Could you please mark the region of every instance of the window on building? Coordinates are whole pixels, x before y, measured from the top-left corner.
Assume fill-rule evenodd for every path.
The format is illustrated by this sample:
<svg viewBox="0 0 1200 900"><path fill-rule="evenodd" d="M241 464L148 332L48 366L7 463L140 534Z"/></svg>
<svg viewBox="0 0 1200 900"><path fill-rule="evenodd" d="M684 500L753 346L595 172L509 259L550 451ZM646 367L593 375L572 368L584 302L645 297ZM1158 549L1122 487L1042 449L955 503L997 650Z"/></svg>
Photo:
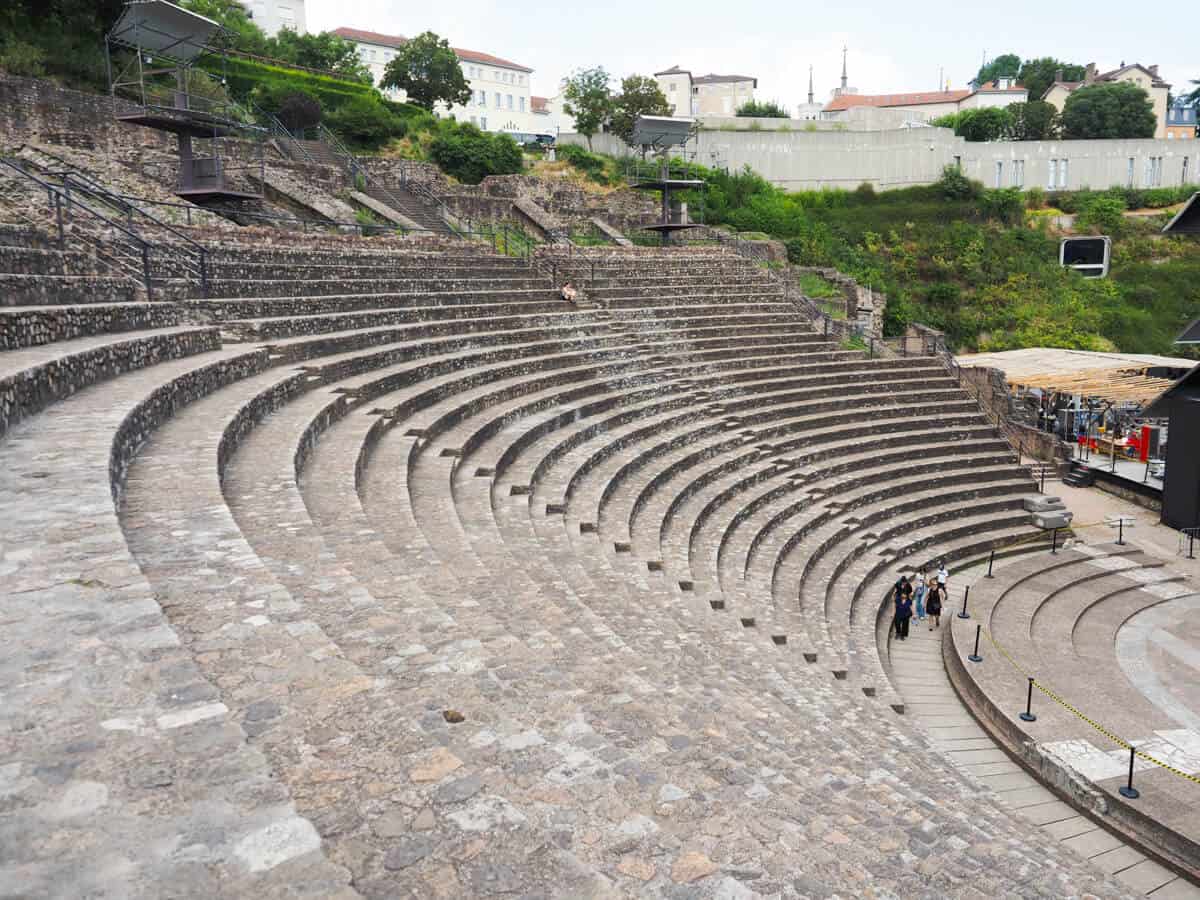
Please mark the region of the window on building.
<svg viewBox="0 0 1200 900"><path fill-rule="evenodd" d="M1134 187L1135 175L1135 158L1128 158L1126 178L1126 186L1130 188Z"/></svg>
<svg viewBox="0 0 1200 900"><path fill-rule="evenodd" d="M676 82L669 82L669 93L675 93L677 86Z"/></svg>
<svg viewBox="0 0 1200 900"><path fill-rule="evenodd" d="M502 98L500 92L494 92L494 102L495 108L499 109L501 108Z"/></svg>
<svg viewBox="0 0 1200 900"><path fill-rule="evenodd" d="M999 188L1003 187L1003 168L1004 166L1003 161L995 161L995 187Z"/></svg>
<svg viewBox="0 0 1200 900"><path fill-rule="evenodd" d="M482 89L478 91L478 105L486 107L487 103L487 96L486 91Z"/></svg>
<svg viewBox="0 0 1200 900"><path fill-rule="evenodd" d="M519 108L520 112L525 112L526 104L526 100L524 96L519 97Z"/></svg>
<svg viewBox="0 0 1200 900"><path fill-rule="evenodd" d="M1057 177L1057 159L1050 159L1048 163L1048 172L1047 185L1048 189L1052 190L1056 187Z"/></svg>
<svg viewBox="0 0 1200 900"><path fill-rule="evenodd" d="M1147 157L1145 161L1144 172L1144 186L1149 187L1153 187L1153 178L1154 174L1153 169L1153 157Z"/></svg>
<svg viewBox="0 0 1200 900"><path fill-rule="evenodd" d="M511 111L513 108L513 94L506 94L506 105L507 109Z"/></svg>
<svg viewBox="0 0 1200 900"><path fill-rule="evenodd" d="M1185 155L1182 159L1182 167L1181 184L1187 185L1188 181L1188 171L1189 157Z"/></svg>
<svg viewBox="0 0 1200 900"><path fill-rule="evenodd" d="M479 127L483 130L487 130L487 117L481 117L480 120Z"/></svg>
<svg viewBox="0 0 1200 900"><path fill-rule="evenodd" d="M1069 179L1068 172L1069 161L1065 159L1059 161L1059 188L1063 189L1067 188Z"/></svg>
<svg viewBox="0 0 1200 900"><path fill-rule="evenodd" d="M1024 181L1024 160L1014 160L1010 166L1011 172L1010 176L1011 180L1011 185L1018 188L1023 187Z"/></svg>

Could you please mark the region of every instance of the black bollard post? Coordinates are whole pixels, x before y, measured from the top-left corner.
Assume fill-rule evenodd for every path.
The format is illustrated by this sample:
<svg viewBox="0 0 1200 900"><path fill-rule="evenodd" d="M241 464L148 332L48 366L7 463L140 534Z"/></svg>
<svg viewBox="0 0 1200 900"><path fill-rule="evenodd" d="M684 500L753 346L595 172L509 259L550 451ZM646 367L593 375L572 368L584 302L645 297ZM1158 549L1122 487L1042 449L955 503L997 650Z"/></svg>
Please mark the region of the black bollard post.
<svg viewBox="0 0 1200 900"><path fill-rule="evenodd" d="M989 559L989 566L988 571L985 577L988 578L993 578L993 566L995 553L994 549L990 552Z"/></svg>
<svg viewBox="0 0 1200 900"><path fill-rule="evenodd" d="M1119 793L1124 797L1128 799L1136 799L1140 796L1140 792L1132 786L1136 749L1131 745L1127 785L1119 788Z"/></svg>
<svg viewBox="0 0 1200 900"><path fill-rule="evenodd" d="M1056 548L1057 528L1052 529L1052 554L1056 554L1057 550Z"/></svg>
<svg viewBox="0 0 1200 900"><path fill-rule="evenodd" d="M977 663L982 662L982 658L979 654L979 648L981 629L981 625L977 624L975 640L973 653L967 658L972 662Z"/></svg>
<svg viewBox="0 0 1200 900"><path fill-rule="evenodd" d="M1045 463L1042 463L1041 468L1041 474L1040 493L1045 494L1046 465Z"/></svg>
<svg viewBox="0 0 1200 900"><path fill-rule="evenodd" d="M1119 516L1118 519L1119 535L1118 539L1117 544L1122 546L1124 545L1123 538L1123 516Z"/></svg>
<svg viewBox="0 0 1200 900"><path fill-rule="evenodd" d="M1194 552L1195 534L1195 530L1189 535L1189 550L1188 559L1195 559Z"/></svg>
<svg viewBox="0 0 1200 900"><path fill-rule="evenodd" d="M962 609L958 615L959 619L969 619L970 616L967 610L969 591L969 586L964 587L964 597Z"/></svg>
<svg viewBox="0 0 1200 900"><path fill-rule="evenodd" d="M1027 707L1025 711L1018 716L1022 721L1029 722L1036 721L1036 715L1032 714L1031 709L1032 694L1035 678L1029 675L1028 682Z"/></svg>

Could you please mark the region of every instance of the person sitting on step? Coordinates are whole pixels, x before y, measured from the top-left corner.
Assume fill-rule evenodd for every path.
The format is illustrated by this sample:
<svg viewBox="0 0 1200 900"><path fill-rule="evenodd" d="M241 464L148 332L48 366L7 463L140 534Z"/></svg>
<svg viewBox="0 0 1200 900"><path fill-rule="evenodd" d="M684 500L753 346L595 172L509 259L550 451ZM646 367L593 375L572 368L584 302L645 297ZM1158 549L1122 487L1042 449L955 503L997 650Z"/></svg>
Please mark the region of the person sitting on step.
<svg viewBox="0 0 1200 900"><path fill-rule="evenodd" d="M569 303L574 303L578 295L578 292L571 281L567 281L562 287L560 292L562 299Z"/></svg>

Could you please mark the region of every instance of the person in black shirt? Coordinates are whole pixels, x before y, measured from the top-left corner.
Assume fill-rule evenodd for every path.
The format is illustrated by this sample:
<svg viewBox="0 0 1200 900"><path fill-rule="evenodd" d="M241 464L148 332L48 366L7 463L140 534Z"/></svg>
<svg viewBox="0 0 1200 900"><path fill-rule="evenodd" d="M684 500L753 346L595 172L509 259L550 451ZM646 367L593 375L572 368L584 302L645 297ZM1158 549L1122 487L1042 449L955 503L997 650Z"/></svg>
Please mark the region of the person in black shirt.
<svg viewBox="0 0 1200 900"><path fill-rule="evenodd" d="M895 606L895 626L897 637L902 640L907 637L909 621L912 614L912 587L906 575L902 575L893 587L893 599Z"/></svg>

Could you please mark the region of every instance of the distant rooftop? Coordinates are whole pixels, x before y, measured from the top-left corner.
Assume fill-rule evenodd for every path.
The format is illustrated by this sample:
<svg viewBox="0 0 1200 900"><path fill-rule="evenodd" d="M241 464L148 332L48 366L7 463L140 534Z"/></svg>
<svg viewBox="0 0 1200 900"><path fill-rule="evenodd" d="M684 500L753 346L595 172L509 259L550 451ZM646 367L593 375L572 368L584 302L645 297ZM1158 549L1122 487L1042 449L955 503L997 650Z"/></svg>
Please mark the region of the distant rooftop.
<svg viewBox="0 0 1200 900"><path fill-rule="evenodd" d="M974 93L968 89L943 91L901 93L877 95L851 94L841 94L833 99L823 108L827 111L838 111L857 106L888 107L930 105L958 102Z"/></svg>
<svg viewBox="0 0 1200 900"><path fill-rule="evenodd" d="M408 42L408 37L389 35L347 27L339 27L332 32L336 35L351 41L374 44L398 49ZM531 73L533 69L487 53L459 48L452 48L458 57L463 60Z"/></svg>
<svg viewBox="0 0 1200 900"><path fill-rule="evenodd" d="M669 68L654 73L655 77L669 75L687 75L691 80L693 84L711 84L752 82L754 87L757 88L757 78L752 76L738 75L723 75L710 73L702 76L693 77L691 71L682 68L677 64Z"/></svg>

